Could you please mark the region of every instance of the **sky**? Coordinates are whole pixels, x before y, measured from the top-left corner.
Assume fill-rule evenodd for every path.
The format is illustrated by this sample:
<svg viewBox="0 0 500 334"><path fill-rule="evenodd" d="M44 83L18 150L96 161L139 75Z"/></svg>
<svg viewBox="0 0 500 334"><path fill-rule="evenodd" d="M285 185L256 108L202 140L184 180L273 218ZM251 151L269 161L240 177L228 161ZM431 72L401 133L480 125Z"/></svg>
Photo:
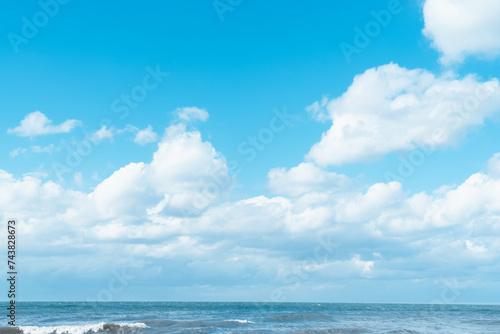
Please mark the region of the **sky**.
<svg viewBox="0 0 500 334"><path fill-rule="evenodd" d="M8 219L17 219L18 300L35 301L183 301L494 303L499 301L500 255L500 85L500 2L493 0L413 0L337 1L315 0L299 3L281 0L106 1L44 0L6 3L0 17L0 215L5 231ZM6 247L6 233L2 232L1 247Z"/></svg>

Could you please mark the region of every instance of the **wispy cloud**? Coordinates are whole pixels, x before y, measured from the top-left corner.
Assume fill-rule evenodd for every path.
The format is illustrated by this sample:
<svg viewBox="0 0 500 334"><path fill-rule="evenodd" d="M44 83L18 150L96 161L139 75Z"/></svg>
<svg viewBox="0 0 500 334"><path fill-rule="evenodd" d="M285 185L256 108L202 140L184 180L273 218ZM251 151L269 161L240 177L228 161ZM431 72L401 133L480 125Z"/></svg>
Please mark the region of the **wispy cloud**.
<svg viewBox="0 0 500 334"><path fill-rule="evenodd" d="M53 143L49 145L44 147L38 146L36 145L31 147L31 151L38 154L41 153L46 153L51 154L55 151L57 151L61 148L56 148Z"/></svg>
<svg viewBox="0 0 500 334"><path fill-rule="evenodd" d="M14 158L26 152L28 150L25 148L21 148L19 147L13 150L9 153L12 158Z"/></svg>
<svg viewBox="0 0 500 334"><path fill-rule="evenodd" d="M194 107L184 107L176 109L175 113L176 113L177 117L182 121L187 122L197 121L198 120L203 122L207 120L209 116L208 112L204 109L196 107L192 106Z"/></svg>

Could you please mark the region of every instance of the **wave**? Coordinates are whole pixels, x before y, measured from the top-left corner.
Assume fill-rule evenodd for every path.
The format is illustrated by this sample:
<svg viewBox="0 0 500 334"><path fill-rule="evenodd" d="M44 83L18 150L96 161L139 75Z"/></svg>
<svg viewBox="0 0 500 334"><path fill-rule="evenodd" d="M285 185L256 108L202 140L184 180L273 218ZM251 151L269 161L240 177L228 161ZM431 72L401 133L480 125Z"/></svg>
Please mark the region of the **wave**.
<svg viewBox="0 0 500 334"><path fill-rule="evenodd" d="M319 320L329 318L331 318L331 316L327 314L280 314L282 315L273 316L269 317L268 320L277 321L286 321L305 320Z"/></svg>
<svg viewBox="0 0 500 334"><path fill-rule="evenodd" d="M182 321L166 320L147 320L141 321L146 324L151 328L156 329L169 328L170 330L175 329L212 328L239 327L240 326L254 324L254 322L246 319L233 319L213 321L201 320L187 320Z"/></svg>
<svg viewBox="0 0 500 334"><path fill-rule="evenodd" d="M224 321L228 322L235 322L243 324L253 324L254 322L244 319L245 320L235 319L231 319L227 320Z"/></svg>
<svg viewBox="0 0 500 334"><path fill-rule="evenodd" d="M132 334L141 333L143 329L148 328L147 324L141 323L121 323L117 324L109 323L98 323L100 324L77 325L53 326L30 326L8 327L4 327L0 328L0 334L97 334L101 333L112 334Z"/></svg>
<svg viewBox="0 0 500 334"><path fill-rule="evenodd" d="M358 328L333 328L329 329L309 330L300 330L292 332L292 334L333 334L362 333L367 333L367 330Z"/></svg>

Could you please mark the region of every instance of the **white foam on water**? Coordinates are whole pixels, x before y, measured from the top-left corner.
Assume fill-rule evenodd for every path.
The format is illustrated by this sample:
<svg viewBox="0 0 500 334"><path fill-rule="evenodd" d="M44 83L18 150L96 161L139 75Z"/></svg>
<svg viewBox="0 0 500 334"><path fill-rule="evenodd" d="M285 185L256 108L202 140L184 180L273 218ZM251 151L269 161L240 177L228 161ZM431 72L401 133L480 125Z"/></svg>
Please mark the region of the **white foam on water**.
<svg viewBox="0 0 500 334"><path fill-rule="evenodd" d="M37 326L18 326L23 332L25 334L84 334L93 332L98 333L109 332L109 330L104 330L104 325L108 325L112 327L116 326L118 330L123 329L128 330L149 328L146 324L142 323L122 323L112 324L103 322L98 324L81 325L53 326L45 326L41 327Z"/></svg>
<svg viewBox="0 0 500 334"><path fill-rule="evenodd" d="M246 320L234 319L228 319L230 320L226 320L224 321L231 322L235 322L247 324L253 323L255 323L251 321L244 319Z"/></svg>

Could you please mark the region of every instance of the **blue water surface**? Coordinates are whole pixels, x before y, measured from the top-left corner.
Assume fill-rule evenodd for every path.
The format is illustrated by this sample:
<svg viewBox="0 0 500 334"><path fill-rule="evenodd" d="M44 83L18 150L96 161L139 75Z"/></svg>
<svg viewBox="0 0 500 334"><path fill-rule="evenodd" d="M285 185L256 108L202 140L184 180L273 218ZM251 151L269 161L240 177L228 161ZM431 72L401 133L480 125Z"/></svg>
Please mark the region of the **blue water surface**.
<svg viewBox="0 0 500 334"><path fill-rule="evenodd" d="M251 303L121 302L98 303L86 302L18 302L16 310L16 322L18 329L3 327L0 331L12 333L62 334L123 333L299 333L451 333L455 334L468 333L500 333L500 305L376 304L280 303ZM3 326L7 326L7 303L2 303L2 307L5 311Z"/></svg>

